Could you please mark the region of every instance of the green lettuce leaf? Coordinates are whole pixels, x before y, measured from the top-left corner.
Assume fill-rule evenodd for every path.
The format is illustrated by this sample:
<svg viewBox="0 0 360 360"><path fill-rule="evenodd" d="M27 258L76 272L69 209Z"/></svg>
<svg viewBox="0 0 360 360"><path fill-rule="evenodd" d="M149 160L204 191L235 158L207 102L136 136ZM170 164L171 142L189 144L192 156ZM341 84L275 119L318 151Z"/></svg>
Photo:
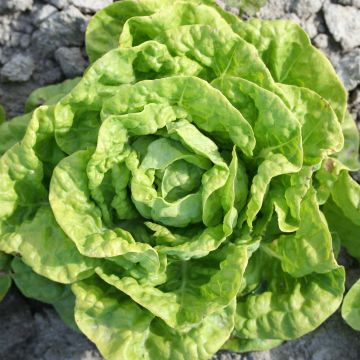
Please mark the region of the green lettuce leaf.
<svg viewBox="0 0 360 360"><path fill-rule="evenodd" d="M271 339L286 340L296 338L316 328L340 306L344 290L345 270L340 267L324 274L313 273L303 277L295 278L281 270L281 261L268 254L265 248L264 251L257 252L253 255L245 272L244 279L246 286L242 291L243 296L238 298L235 322L235 334L238 338L249 339Z"/></svg>
<svg viewBox="0 0 360 360"><path fill-rule="evenodd" d="M349 325L355 330L360 331L360 280L358 280L351 288L344 298L344 300L341 311L342 316Z"/></svg>
<svg viewBox="0 0 360 360"><path fill-rule="evenodd" d="M190 359L201 359L206 360L223 344L230 334L233 328L234 322L235 301L223 309L204 318L200 325L194 327L190 330L182 333L171 328L162 321L135 303L128 296L94 278L75 283L72 288L76 296L75 318L79 327L90 339L96 343L103 356L109 360L122 358L127 359L150 359L163 358L181 360Z"/></svg>
<svg viewBox="0 0 360 360"><path fill-rule="evenodd" d="M6 119L6 113L4 108L2 108L4 107L0 105L0 125L1 127L2 123L4 123Z"/></svg>
<svg viewBox="0 0 360 360"><path fill-rule="evenodd" d="M72 79L66 80L58 84L50 85L43 87L37 89L33 91L27 99L25 106L25 112L32 112L38 107L42 105L52 105L57 103L60 99L71 91L77 84L80 80L80 78L76 78Z"/></svg>

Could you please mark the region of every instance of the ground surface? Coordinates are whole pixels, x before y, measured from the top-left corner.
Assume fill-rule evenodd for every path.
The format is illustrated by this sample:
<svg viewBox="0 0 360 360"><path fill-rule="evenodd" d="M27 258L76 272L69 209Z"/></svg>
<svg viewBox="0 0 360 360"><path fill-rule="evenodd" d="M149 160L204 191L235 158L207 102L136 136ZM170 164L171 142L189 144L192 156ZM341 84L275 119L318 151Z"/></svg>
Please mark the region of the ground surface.
<svg viewBox="0 0 360 360"><path fill-rule="evenodd" d="M5 107L9 117L22 113L25 99L34 88L80 75L88 64L84 50L84 33L89 18L95 11L112 2L112 0L0 0L0 101ZM349 107L355 119L360 122L360 0L270 0L257 16L264 18L288 18L301 24L309 34L314 44L326 53L342 78L349 92ZM0 360L97 360L102 358L92 344L81 335L73 332L64 325L51 308L25 298L14 288L0 305ZM353 360L360 360L360 334L353 331L343 322L339 314L335 314L322 326L314 332L270 351L244 354L243 355L220 351L213 360L336 360L340 359ZM341 259L349 269L348 287L360 275L357 264L345 256ZM235 6L240 0L227 0L228 5Z"/></svg>

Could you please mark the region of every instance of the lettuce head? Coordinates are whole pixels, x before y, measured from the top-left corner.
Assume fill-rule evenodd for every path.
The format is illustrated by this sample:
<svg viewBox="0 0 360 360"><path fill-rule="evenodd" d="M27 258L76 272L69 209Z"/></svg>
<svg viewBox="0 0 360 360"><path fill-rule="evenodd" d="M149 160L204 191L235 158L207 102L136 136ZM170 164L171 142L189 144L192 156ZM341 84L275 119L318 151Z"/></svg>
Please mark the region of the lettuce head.
<svg viewBox="0 0 360 360"><path fill-rule="evenodd" d="M91 64L82 77L33 92L26 105L27 114L2 124L0 131L0 297L4 295L12 279L25 295L52 304L64 320L92 340L107 360L209 359L220 348L242 351L266 349L314 330L340 307L343 298L345 270L335 260L341 242L352 256L359 257L360 187L349 177L349 171L358 169L358 133L354 122L346 110L346 92L327 58L312 46L308 37L298 25L288 21L241 20L223 10L210 0L125 0L113 4L97 13L87 27L86 44ZM344 313L349 314L348 308L358 295L345 302Z"/></svg>

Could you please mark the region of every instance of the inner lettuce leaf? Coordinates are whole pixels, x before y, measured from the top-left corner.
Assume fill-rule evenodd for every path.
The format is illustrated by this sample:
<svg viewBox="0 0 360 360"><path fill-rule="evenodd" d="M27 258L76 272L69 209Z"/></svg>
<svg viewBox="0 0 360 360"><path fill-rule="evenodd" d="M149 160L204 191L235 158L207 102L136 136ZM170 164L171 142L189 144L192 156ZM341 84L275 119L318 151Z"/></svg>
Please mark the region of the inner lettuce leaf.
<svg viewBox="0 0 360 360"><path fill-rule="evenodd" d="M82 77L36 90L26 102L26 114L0 124L0 299L4 297L13 280L24 295L52 305L68 325L84 333L108 360L208 359L221 348L241 352L269 349L314 330L340 307L345 290L345 271L336 261L340 242L353 257L360 259L358 234L360 230L360 186L348 175L359 168L358 156L359 136L354 121L346 111L346 91L326 57L314 48L303 29L288 21L242 20L222 9L212 0L125 0L101 9L90 22L85 37L90 64ZM358 284L347 295L342 310L343 316L354 328L358 328Z"/></svg>

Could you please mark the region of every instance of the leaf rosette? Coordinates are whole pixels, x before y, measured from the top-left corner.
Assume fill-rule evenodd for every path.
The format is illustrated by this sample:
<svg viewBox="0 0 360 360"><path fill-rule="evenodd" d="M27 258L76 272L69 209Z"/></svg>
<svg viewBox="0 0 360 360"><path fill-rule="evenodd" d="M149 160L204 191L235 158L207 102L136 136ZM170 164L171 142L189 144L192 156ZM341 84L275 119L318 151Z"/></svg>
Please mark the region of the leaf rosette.
<svg viewBox="0 0 360 360"><path fill-rule="evenodd" d="M315 329L340 306L344 291L344 270L335 260L339 240L355 252L354 238L341 234L333 215L351 203L355 209L357 202L336 190L344 186L351 194L359 190L347 172L357 168L358 135L353 121L346 111L346 92L327 59L313 47L300 27L288 21L243 21L225 12L210 0L167 1L147 0L137 1L125 0L99 11L89 24L86 42L91 64L82 77L33 92L27 103L28 114L1 125L0 137L6 139L0 149L0 253L6 276L3 294L7 290L11 278L26 295L52 304L67 323L85 333L108 359L207 359L221 347L241 351L270 348ZM348 211L342 215L358 225L356 212Z"/></svg>

